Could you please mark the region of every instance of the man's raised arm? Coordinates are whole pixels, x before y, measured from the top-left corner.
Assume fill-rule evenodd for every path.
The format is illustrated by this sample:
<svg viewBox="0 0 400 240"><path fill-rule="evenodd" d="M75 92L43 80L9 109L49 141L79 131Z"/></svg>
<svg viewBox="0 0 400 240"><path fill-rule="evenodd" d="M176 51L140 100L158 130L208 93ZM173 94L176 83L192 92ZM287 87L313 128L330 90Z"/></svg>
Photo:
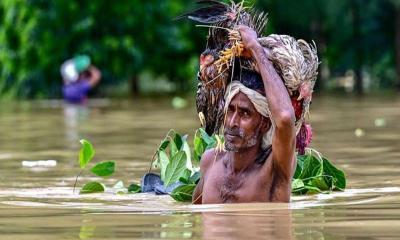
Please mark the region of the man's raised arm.
<svg viewBox="0 0 400 240"><path fill-rule="evenodd" d="M258 43L256 31L246 26L240 26L239 29L245 49L247 49L255 60L259 71L263 80L268 104L271 115L271 119L275 124L275 133L272 144L274 166L284 178L290 180L292 176L295 147L295 116L291 101L286 88L282 80L269 60L264 48Z"/></svg>

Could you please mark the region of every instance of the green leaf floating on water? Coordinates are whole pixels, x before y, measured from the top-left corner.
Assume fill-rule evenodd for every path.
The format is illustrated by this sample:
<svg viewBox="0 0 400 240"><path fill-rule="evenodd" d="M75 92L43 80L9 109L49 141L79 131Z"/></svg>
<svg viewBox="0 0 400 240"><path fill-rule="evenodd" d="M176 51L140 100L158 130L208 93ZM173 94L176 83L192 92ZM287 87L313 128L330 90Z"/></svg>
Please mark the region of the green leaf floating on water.
<svg viewBox="0 0 400 240"><path fill-rule="evenodd" d="M105 177L111 176L115 171L115 162L113 161L105 161L97 164L91 169L91 172L98 176Z"/></svg>
<svg viewBox="0 0 400 240"><path fill-rule="evenodd" d="M303 158L304 160L302 170L298 178L301 179L312 178L310 177L318 176L322 174L323 170L322 160L319 159L310 154L308 154Z"/></svg>
<svg viewBox="0 0 400 240"><path fill-rule="evenodd" d="M128 191L130 193L140 193L141 191L141 187L139 185L135 184L131 184L130 186L129 184Z"/></svg>
<svg viewBox="0 0 400 240"><path fill-rule="evenodd" d="M181 151L178 151L170 160L167 167L166 166L165 174L165 178L161 180L163 180L165 186L167 187L172 184L178 181L180 177L181 177L185 174L186 166L186 156L185 152Z"/></svg>
<svg viewBox="0 0 400 240"><path fill-rule="evenodd" d="M187 184L179 186L176 188L171 192L170 196L177 201L184 202L191 202L192 200L192 196L196 186L196 184Z"/></svg>
<svg viewBox="0 0 400 240"><path fill-rule="evenodd" d="M80 142L82 145L79 154L79 160L80 168L83 169L86 167L86 166L92 159L95 154L95 151L91 143L88 141L84 139L80 140Z"/></svg>
<svg viewBox="0 0 400 240"><path fill-rule="evenodd" d="M80 195L81 194L98 193L103 192L105 191L105 187L102 183L96 182L89 182L84 185L80 191Z"/></svg>
<svg viewBox="0 0 400 240"><path fill-rule="evenodd" d="M159 161L160 175L162 180L166 179L165 178L165 172L167 167L169 163L169 159L167 155L164 151L160 151L159 154Z"/></svg>
<svg viewBox="0 0 400 240"><path fill-rule="evenodd" d="M300 179L294 179L292 182L292 190L297 189L301 189L305 186L303 181Z"/></svg>
<svg viewBox="0 0 400 240"><path fill-rule="evenodd" d="M344 172L336 168L330 161L325 158L323 158L323 164L324 174L331 176L333 177L327 179L330 181L332 181L332 183L331 185L333 190L338 190L343 191L346 187L346 178Z"/></svg>

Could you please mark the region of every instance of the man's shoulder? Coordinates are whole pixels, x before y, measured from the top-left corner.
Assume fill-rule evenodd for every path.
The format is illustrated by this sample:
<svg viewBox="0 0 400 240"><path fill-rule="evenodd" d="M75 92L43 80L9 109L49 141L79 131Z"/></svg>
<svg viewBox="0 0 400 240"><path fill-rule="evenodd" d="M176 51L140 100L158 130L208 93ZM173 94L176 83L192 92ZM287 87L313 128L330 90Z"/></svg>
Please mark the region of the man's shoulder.
<svg viewBox="0 0 400 240"><path fill-rule="evenodd" d="M216 148L212 148L207 150L203 153L203 154L201 158L200 167L203 172L208 170L212 165L214 161L215 161L222 156L223 152L221 152L215 149Z"/></svg>

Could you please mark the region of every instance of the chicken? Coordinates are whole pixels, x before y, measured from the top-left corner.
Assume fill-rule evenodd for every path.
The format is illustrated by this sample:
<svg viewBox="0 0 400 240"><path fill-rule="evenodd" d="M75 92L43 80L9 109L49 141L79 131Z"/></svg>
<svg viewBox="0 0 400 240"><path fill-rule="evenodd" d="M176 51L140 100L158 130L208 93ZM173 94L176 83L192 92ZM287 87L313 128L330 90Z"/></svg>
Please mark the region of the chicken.
<svg viewBox="0 0 400 240"><path fill-rule="evenodd" d="M297 40L292 37L285 35L279 35L271 34L270 36L258 39L258 40L262 46L269 49L269 58L272 63L284 82L290 96L295 113L296 119L296 131L297 135L296 142L296 148L299 154L304 154L306 147L310 144L312 136L311 126L305 122L305 118L309 111L309 107L312 100L312 93L318 73L318 67L319 63L315 43L312 46L303 40Z"/></svg>
<svg viewBox="0 0 400 240"><path fill-rule="evenodd" d="M318 65L319 65L317 53L315 45L311 45L303 40L297 40L292 37L285 35L280 35L272 34L267 37L257 39L264 48L269 48L269 58L272 63L284 82L292 99L292 104L296 112L300 112L299 108L302 108L301 114L295 117L298 120L303 117L308 111L309 104L311 103L313 89L318 73Z"/></svg>

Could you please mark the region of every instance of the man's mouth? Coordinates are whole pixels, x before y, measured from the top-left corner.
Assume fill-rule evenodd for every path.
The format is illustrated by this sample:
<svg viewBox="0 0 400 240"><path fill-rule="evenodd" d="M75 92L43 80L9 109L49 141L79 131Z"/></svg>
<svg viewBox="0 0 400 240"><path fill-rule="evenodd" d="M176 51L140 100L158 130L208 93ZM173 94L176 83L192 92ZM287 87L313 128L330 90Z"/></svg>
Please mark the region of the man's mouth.
<svg viewBox="0 0 400 240"><path fill-rule="evenodd" d="M236 130L226 129L225 132L225 138L227 138L227 140L233 140L235 138L242 138L242 134L241 134L240 130Z"/></svg>
<svg viewBox="0 0 400 240"><path fill-rule="evenodd" d="M225 138L230 138L228 139L236 138L240 138L240 136L235 134L226 133L225 136Z"/></svg>

